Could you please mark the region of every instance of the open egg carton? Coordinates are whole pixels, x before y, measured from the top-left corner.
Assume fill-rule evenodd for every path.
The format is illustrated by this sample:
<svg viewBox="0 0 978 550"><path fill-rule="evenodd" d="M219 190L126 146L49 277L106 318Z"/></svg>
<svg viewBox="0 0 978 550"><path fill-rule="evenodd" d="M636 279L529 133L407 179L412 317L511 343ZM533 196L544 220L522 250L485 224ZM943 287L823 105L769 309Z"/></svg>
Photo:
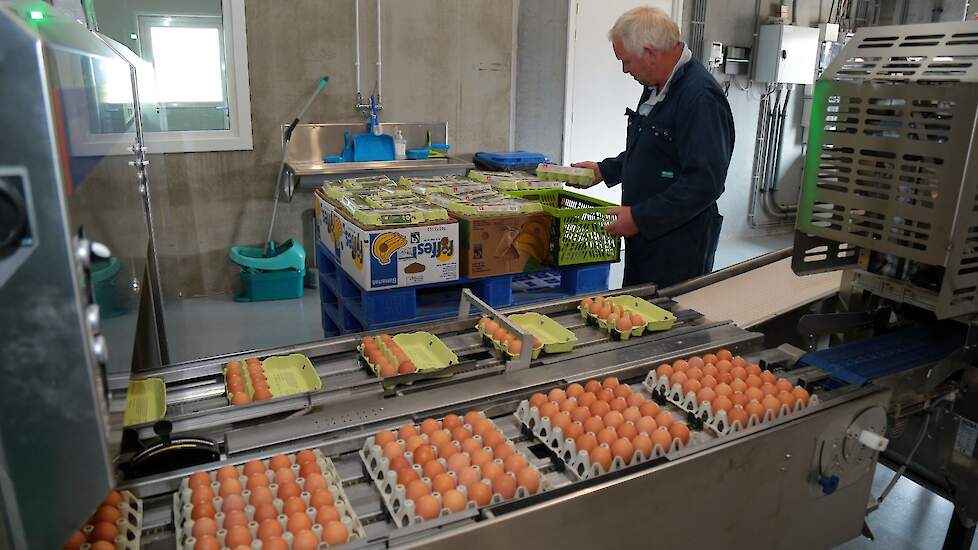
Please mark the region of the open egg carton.
<svg viewBox="0 0 978 550"><path fill-rule="evenodd" d="M510 342L512 341L522 345L519 340L511 340L511 336L515 338L516 336L506 330L504 326L487 317L483 316L480 319L475 328L482 338L483 344L496 350L504 354L508 360L515 360L519 356L521 349L510 350ZM534 335L535 340L533 349L531 355L532 360L538 359L541 353L544 349L544 343Z"/></svg>
<svg viewBox="0 0 978 550"><path fill-rule="evenodd" d="M384 504L398 528L416 524L426 520L419 515L415 501L407 496L407 488L398 481L398 474L391 467L391 460L384 456L384 451L374 435L367 437L359 453L366 470L380 493ZM442 457L436 458L445 472L452 478L456 485L454 489L462 494L465 499L464 510L476 510L481 506L527 497L550 489L549 482L530 464L508 438L497 445L506 445L514 455L523 456L527 467L536 471L539 486L533 494L524 487L518 484L512 497L507 499L500 493L493 491L487 503L481 505L470 498L470 490L458 480L458 474L449 468L448 462ZM406 449L406 442L403 438L394 440L402 450L407 461L439 505L438 517L444 517L463 510L453 511L446 507L442 494L434 490L432 479L424 475L423 466L414 463L414 454ZM431 444L427 435L421 432L420 425L416 425L417 435L423 439L425 445ZM460 454L467 454L456 439L450 442ZM480 418L487 420L501 434L501 430L481 412L476 412ZM477 482L483 484L492 491L492 482L486 478ZM462 427L472 433L474 427L469 423L463 423ZM481 476L483 470L477 465L470 466ZM502 468L503 460L495 457L493 462ZM482 443L482 437L477 434L470 437ZM492 447L484 446L480 449L493 453ZM438 421L438 429L444 429L444 421Z"/></svg>
<svg viewBox="0 0 978 550"><path fill-rule="evenodd" d="M99 506L94 515L68 540L71 545L81 542L78 547L82 550L89 550L98 541L110 542L116 550L136 550L140 548L140 540L142 525L143 502L128 491L113 491Z"/></svg>
<svg viewBox="0 0 978 550"><path fill-rule="evenodd" d="M704 434L690 431L688 443L677 437L669 437L669 444L653 443L651 451L647 453L636 448L627 461L622 457L613 455L608 468L597 462L593 462L590 453L586 450L579 450L573 438L565 436L564 431L559 427L553 426L549 418L541 414L539 408L530 404L529 400L524 400L518 406L514 414L517 420L560 459L578 480L584 480L633 465L664 457L669 458L679 451L696 442ZM601 447L609 447L605 443Z"/></svg>
<svg viewBox="0 0 978 550"><path fill-rule="evenodd" d="M582 318L587 324L607 333L614 341L624 341L634 337L639 337L648 332L664 331L672 328L677 319L673 313L648 302L646 300L629 295L618 295L607 298L600 296L593 298L584 298L578 305L578 310Z"/></svg>
<svg viewBox="0 0 978 550"><path fill-rule="evenodd" d="M317 510L311 501L312 495L306 491L306 481L301 475L303 468L297 461L297 457L305 451L246 463L260 462L264 469L262 473L251 475L266 475L268 482L266 486L274 497L271 503L277 513L273 519L282 527L280 537L291 550L295 536L289 529L289 517L284 513L285 502L280 496L272 461L280 457L287 458L301 492L297 495L306 506L304 513L309 517L310 529L321 547L334 547L324 539L324 525L317 520ZM366 539L366 534L363 526L342 486L342 482L332 461L317 449L312 449L316 464L326 482L326 488L332 496L332 503L348 536L347 543ZM195 505L192 501L193 493L189 477L181 480L180 487L173 497L173 509L178 550L193 550L199 541L195 534ZM209 503L215 513L205 516L213 519L217 529L214 535L223 550L231 547L227 540L229 533L225 523L231 511L224 511L224 499L220 495L221 483L216 475L219 470L212 470L204 473L211 479L210 486L214 496ZM246 488L239 493L245 504L242 510L247 521L245 525L250 535L251 547L257 549L261 548L259 524L255 517L257 509L252 500L252 491ZM246 464L240 464L232 467L238 470L237 480L243 487L247 487L248 479L245 474Z"/></svg>
<svg viewBox="0 0 978 550"><path fill-rule="evenodd" d="M731 419L726 410L713 411L713 403L708 400L701 400L694 391L684 391L682 384L671 382L669 376L659 375L658 370L651 370L643 382L645 389L653 395L662 398L702 421L704 425L718 435L723 436L730 434L784 417L797 414L817 406L820 402L816 395L809 395L802 389L805 399L797 398L791 406L783 402L776 408L765 408L761 414L741 415L746 417L746 422L741 419ZM795 391L801 388L795 386Z"/></svg>

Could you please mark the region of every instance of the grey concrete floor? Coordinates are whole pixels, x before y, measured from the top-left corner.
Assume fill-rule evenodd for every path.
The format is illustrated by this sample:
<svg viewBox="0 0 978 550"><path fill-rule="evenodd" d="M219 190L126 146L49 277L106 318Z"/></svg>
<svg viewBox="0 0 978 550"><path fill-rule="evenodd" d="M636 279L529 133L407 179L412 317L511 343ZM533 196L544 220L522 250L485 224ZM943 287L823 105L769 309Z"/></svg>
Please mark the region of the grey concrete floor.
<svg viewBox="0 0 978 550"><path fill-rule="evenodd" d="M869 516L868 523L875 537L872 541L860 536L836 548L843 550L910 550L937 549L942 547L953 509L953 505L947 500L906 478L901 478L878 510ZM877 465L873 483L872 494L878 497L890 480L894 472L886 466ZM978 550L978 542L972 542L971 549Z"/></svg>

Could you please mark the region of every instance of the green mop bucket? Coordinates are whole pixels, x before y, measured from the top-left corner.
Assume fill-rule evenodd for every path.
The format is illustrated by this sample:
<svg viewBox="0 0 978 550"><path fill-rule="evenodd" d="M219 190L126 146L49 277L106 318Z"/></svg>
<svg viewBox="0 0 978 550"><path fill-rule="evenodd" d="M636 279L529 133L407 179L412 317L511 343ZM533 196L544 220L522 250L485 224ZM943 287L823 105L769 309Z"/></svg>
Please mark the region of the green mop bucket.
<svg viewBox="0 0 978 550"><path fill-rule="evenodd" d="M246 302L278 300L300 298L304 293L305 261L306 256L301 244L291 239L273 248L270 256L266 257L264 248L252 247L232 247L229 255L231 260L241 268L239 274L243 287L243 292L235 296L235 301Z"/></svg>

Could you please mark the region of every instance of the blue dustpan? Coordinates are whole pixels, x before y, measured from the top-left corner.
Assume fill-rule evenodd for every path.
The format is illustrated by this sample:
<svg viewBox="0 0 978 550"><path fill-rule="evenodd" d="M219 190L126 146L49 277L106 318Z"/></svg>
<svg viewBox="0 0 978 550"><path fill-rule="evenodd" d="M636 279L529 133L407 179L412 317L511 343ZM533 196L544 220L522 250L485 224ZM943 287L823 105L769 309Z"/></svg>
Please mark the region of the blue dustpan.
<svg viewBox="0 0 978 550"><path fill-rule="evenodd" d="M374 135L371 133L364 133L353 137L353 154L355 162L376 161L387 161L394 160L395 154L394 138L388 134Z"/></svg>

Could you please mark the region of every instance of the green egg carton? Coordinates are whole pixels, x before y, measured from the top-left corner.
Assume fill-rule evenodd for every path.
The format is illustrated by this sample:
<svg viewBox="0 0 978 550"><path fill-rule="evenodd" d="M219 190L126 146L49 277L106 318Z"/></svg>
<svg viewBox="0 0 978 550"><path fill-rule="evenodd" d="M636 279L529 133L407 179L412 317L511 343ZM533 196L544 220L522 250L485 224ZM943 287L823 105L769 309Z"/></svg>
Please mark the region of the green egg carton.
<svg viewBox="0 0 978 550"><path fill-rule="evenodd" d="M343 187L350 189L361 189L373 187L392 186L397 184L386 175L380 175L378 176L367 176L343 179L341 183Z"/></svg>
<svg viewBox="0 0 978 550"><path fill-rule="evenodd" d="M482 327L477 324L475 328L480 335L485 339L488 339L492 346L495 350L506 354L511 359L517 358L519 354L514 354L509 352L508 348L505 344L498 341L488 334L483 331ZM542 345L538 348L534 348L531 352L531 359L537 359L546 346Z"/></svg>
<svg viewBox="0 0 978 550"><path fill-rule="evenodd" d="M437 206L426 203L414 205L412 208L418 211L423 216L425 221L446 221L451 219L447 210Z"/></svg>
<svg viewBox="0 0 978 550"><path fill-rule="evenodd" d="M560 181L575 186L589 186L593 181L595 176L593 170L588 168L581 168L544 163L538 165L536 173L539 178L546 181Z"/></svg>
<svg viewBox="0 0 978 550"><path fill-rule="evenodd" d="M645 328L649 331L662 331L671 329L677 319L672 313L666 310L637 297L629 295L620 295L607 298L611 302L619 305L627 311L632 311L642 316L646 323Z"/></svg>
<svg viewBox="0 0 978 550"><path fill-rule="evenodd" d="M509 319L531 334L543 343L543 350L549 354L568 352L572 350L578 341L577 337L569 330L545 315L533 312L509 315Z"/></svg>
<svg viewBox="0 0 978 550"><path fill-rule="evenodd" d="M394 342L401 348L414 364L418 372L430 372L443 369L451 365L458 364L459 359L437 336L425 331L399 334L393 337Z"/></svg>

